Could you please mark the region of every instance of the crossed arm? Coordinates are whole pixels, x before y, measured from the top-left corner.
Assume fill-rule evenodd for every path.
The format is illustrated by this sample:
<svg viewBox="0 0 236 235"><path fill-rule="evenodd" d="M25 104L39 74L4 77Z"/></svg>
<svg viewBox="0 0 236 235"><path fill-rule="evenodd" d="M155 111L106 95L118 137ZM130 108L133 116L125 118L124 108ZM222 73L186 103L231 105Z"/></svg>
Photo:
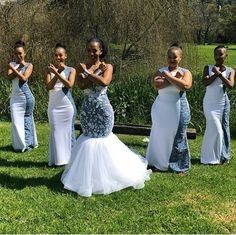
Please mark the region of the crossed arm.
<svg viewBox="0 0 236 235"><path fill-rule="evenodd" d="M155 89L159 90L164 88L172 84L173 85L177 88L182 91L190 89L192 85L192 74L187 70L183 71L185 72L180 71L182 72L178 71L176 74L176 76L174 76L168 71L162 71L164 72L157 71L157 72L153 78L153 79L152 83Z"/></svg>
<svg viewBox="0 0 236 235"><path fill-rule="evenodd" d="M71 71L68 80L61 76L61 75L55 67L54 65L50 64L50 65L47 71L46 70L45 83L48 90L49 90L53 89L58 79L59 80L65 85L65 87L69 88L69 89L73 87L75 81L76 71L74 68L71 68ZM51 79L51 74L52 72L55 76Z"/></svg>
<svg viewBox="0 0 236 235"><path fill-rule="evenodd" d="M78 75L79 73L78 80L78 85L81 89L85 89L90 87L94 84L93 83L106 87L104 86L108 86L112 80L113 68L114 67L110 64L101 63L101 64L99 67L100 70L101 68L102 73L101 75L97 75L96 72L86 68L86 65L81 63L78 69Z"/></svg>
<svg viewBox="0 0 236 235"><path fill-rule="evenodd" d="M227 88L231 89L234 87L235 73L235 72L232 68L232 71L230 73L228 78L223 75L222 72L225 71L225 67L224 66L221 72L220 69L215 66L213 67L212 71L214 74L210 76L209 73L209 67L207 66L204 67L203 76L203 82L205 86L206 86L210 85L218 76L222 81L222 82Z"/></svg>
<svg viewBox="0 0 236 235"><path fill-rule="evenodd" d="M16 77L20 80L24 82L28 80L32 73L33 69L33 65L31 64L29 64L25 72L24 73L20 73L20 69L25 65L22 64L21 63L17 69L15 68L14 67L10 62L8 65L8 71L7 75L8 79L12 80L13 79Z"/></svg>

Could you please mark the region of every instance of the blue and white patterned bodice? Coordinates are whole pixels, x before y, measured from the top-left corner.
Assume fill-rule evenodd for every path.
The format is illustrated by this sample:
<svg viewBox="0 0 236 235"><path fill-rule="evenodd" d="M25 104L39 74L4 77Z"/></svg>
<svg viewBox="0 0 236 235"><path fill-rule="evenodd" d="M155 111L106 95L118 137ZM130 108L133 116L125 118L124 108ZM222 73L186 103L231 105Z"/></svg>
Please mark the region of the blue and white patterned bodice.
<svg viewBox="0 0 236 235"><path fill-rule="evenodd" d="M99 86L100 85L95 85L95 86L91 88L84 91L84 99L81 110L80 116L80 120L83 132L83 134L90 137L95 138L103 137L109 135L112 131L112 130L114 123L114 114L113 109L111 105L107 96L107 87Z"/></svg>
<svg viewBox="0 0 236 235"><path fill-rule="evenodd" d="M28 85L28 81L23 81L19 80L16 76L12 81L12 95L20 95L26 92L30 92L29 86ZM30 64L31 63L26 63L20 70L19 72L22 74L24 73ZM11 63L14 67L16 70L20 65L21 64L17 64L16 62L11 62Z"/></svg>

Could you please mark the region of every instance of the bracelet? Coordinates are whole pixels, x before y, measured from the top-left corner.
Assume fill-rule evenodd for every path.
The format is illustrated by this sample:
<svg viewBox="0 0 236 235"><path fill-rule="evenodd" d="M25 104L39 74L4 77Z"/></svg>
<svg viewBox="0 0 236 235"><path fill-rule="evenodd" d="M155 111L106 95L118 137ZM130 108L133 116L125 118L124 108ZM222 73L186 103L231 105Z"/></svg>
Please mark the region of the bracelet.
<svg viewBox="0 0 236 235"><path fill-rule="evenodd" d="M82 74L85 76L83 77L88 77L89 73L88 74L85 70Z"/></svg>
<svg viewBox="0 0 236 235"><path fill-rule="evenodd" d="M84 71L82 74L83 79L84 78L88 77L89 74L88 73Z"/></svg>
<svg viewBox="0 0 236 235"><path fill-rule="evenodd" d="M97 69L95 73L94 74L99 76L100 75L104 72L100 69Z"/></svg>
<svg viewBox="0 0 236 235"><path fill-rule="evenodd" d="M84 73L81 73L81 77L84 79L87 77Z"/></svg>
<svg viewBox="0 0 236 235"><path fill-rule="evenodd" d="M85 68L83 73L86 77L90 75L90 72L86 69Z"/></svg>
<svg viewBox="0 0 236 235"><path fill-rule="evenodd" d="M82 77L85 78L89 76L90 74L88 70L86 69L83 70L85 71L81 73Z"/></svg>

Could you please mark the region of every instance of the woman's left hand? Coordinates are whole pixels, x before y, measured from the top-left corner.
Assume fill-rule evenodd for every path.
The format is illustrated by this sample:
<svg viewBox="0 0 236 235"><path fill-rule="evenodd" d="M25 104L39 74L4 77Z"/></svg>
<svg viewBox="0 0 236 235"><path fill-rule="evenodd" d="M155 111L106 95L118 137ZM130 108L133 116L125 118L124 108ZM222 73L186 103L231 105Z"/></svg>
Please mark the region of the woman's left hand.
<svg viewBox="0 0 236 235"><path fill-rule="evenodd" d="M99 69L103 70L101 71L104 72L107 68L107 64L106 66L105 62L103 62L99 65Z"/></svg>
<svg viewBox="0 0 236 235"><path fill-rule="evenodd" d="M223 65L222 65L219 70L220 70L221 73L225 71L226 69L227 68Z"/></svg>
<svg viewBox="0 0 236 235"><path fill-rule="evenodd" d="M175 77L181 79L179 78L183 78L184 74L182 71L178 71L175 76Z"/></svg>

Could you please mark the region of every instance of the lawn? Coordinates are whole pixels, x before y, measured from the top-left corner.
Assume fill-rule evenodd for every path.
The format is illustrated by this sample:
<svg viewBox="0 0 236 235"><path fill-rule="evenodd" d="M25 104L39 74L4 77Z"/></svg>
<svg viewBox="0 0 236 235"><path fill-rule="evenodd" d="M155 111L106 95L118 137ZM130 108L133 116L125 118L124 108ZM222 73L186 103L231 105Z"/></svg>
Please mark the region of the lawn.
<svg viewBox="0 0 236 235"><path fill-rule="evenodd" d="M230 164L219 166L204 166L199 163L199 150L202 138L200 135L196 140L189 141L192 155L192 168L189 174L183 177L170 173L153 173L143 190L134 190L130 188L104 196L93 196L89 198L84 198L63 189L59 179L64 167L52 168L47 167L47 158L49 129L47 124L37 124L37 129L40 147L27 153L14 153L11 148L10 131L10 122L0 122L0 229L0 233L236 233L236 163L235 159L236 145L236 140L232 140L233 158ZM146 148L146 143L142 142L143 137L118 136L128 145L144 155Z"/></svg>
<svg viewBox="0 0 236 235"><path fill-rule="evenodd" d="M205 65L210 64L215 64L214 55L214 49L218 44L216 45L199 45L197 46L198 54L198 68L200 72L202 72ZM235 69L236 69L236 45L234 44L230 45L228 45L228 56L225 63L226 65Z"/></svg>

